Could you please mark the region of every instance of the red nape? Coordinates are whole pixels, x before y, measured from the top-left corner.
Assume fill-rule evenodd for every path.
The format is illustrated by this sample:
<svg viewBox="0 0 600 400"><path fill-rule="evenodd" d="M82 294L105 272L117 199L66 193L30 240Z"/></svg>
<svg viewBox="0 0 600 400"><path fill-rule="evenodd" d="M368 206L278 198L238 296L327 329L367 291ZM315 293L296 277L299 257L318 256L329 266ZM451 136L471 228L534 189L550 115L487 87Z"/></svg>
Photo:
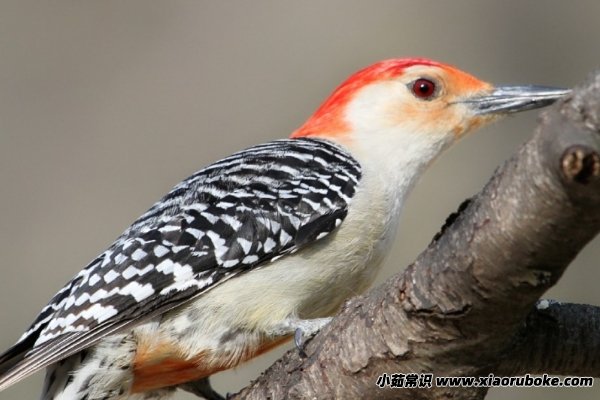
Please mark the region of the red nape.
<svg viewBox="0 0 600 400"><path fill-rule="evenodd" d="M357 72L352 75L338 87L332 94L299 129L293 132L290 137L294 138L312 136L338 136L348 132L349 128L344 118L343 113L347 105L359 89L372 82L379 80L383 80L397 76L406 68L417 65L432 66L439 66L443 64L424 58L404 58L402 59L392 59L380 61Z"/></svg>

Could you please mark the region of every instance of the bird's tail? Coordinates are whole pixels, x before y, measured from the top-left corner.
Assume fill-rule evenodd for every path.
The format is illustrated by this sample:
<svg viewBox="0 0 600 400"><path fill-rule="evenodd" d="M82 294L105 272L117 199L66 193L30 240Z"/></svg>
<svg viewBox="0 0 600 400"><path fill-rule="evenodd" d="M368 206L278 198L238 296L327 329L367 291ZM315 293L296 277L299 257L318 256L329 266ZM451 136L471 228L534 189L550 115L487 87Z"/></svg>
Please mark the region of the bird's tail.
<svg viewBox="0 0 600 400"><path fill-rule="evenodd" d="M35 335L30 335L30 336L21 341L18 342L10 348L0 355L0 391L5 389L21 379L14 379L14 373L25 358L27 354L32 348L36 339Z"/></svg>

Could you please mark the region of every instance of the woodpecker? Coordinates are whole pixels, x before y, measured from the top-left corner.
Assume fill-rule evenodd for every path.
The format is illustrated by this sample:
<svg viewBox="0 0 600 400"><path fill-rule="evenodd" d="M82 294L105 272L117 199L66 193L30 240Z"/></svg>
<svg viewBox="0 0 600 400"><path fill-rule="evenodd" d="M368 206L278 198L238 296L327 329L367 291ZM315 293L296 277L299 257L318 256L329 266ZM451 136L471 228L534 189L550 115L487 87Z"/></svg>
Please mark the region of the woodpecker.
<svg viewBox="0 0 600 400"><path fill-rule="evenodd" d="M393 240L404 200L423 171L444 150L471 131L510 113L549 105L569 90L536 86L494 86L446 64L422 58L384 60L359 71L345 81L290 138L254 146L209 165L182 181L129 227L116 241L60 289L14 346L0 356L0 391L44 368L48 368L41 399L69 400L128 399L167 399L180 387L209 399L221 398L207 381L212 374L233 367L294 337L298 345L326 324L346 299L365 290L372 282Z"/></svg>

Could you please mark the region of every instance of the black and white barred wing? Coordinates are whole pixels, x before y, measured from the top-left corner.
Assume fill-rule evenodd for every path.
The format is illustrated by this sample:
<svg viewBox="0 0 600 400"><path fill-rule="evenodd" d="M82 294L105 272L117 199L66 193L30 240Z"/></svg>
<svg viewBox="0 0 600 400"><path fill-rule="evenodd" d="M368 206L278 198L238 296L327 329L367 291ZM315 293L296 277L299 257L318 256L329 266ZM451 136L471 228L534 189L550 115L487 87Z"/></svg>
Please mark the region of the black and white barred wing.
<svg viewBox="0 0 600 400"><path fill-rule="evenodd" d="M182 182L138 220L106 251L84 269L55 296L16 345L0 357L0 389L44 367L93 344L103 337L183 304L229 278L256 267L268 266L268 261L280 257L329 234L343 221L361 175L359 164L342 149L326 141L305 139L275 141L237 153L200 171Z"/></svg>

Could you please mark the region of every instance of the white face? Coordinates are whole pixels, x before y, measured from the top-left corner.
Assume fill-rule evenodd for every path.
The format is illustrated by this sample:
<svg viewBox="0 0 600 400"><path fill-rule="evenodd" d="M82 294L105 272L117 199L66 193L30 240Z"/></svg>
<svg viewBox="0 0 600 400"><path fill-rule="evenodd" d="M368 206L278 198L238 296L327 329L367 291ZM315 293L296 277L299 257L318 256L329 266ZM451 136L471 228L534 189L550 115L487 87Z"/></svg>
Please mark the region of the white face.
<svg viewBox="0 0 600 400"><path fill-rule="evenodd" d="M438 67L417 65L405 69L401 75L391 78L370 83L358 91L346 109L345 117L353 132L366 136L386 131L388 135L400 135L408 133L428 136L437 141L442 136L460 137L472 129L492 120L492 116L477 115L467 106L459 101L471 96L489 93L493 90L492 86L458 70Z"/></svg>

